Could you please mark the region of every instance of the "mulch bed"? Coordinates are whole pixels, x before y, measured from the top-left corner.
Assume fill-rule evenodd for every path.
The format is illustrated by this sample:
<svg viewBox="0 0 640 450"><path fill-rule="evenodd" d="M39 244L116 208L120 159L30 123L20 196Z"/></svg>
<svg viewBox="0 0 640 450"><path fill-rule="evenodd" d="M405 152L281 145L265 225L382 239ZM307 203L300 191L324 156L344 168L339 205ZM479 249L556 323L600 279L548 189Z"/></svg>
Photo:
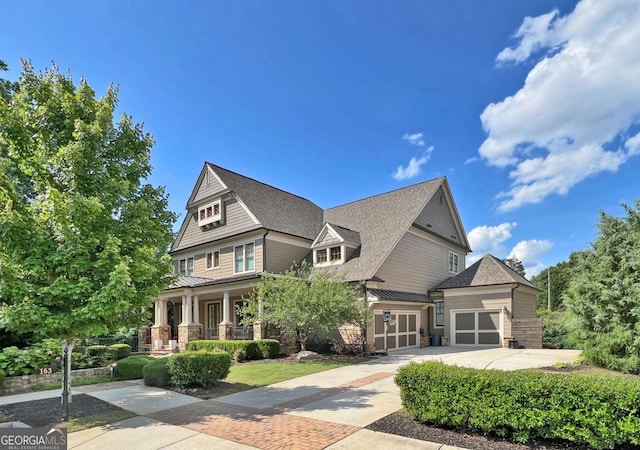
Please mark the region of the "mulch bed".
<svg viewBox="0 0 640 450"><path fill-rule="evenodd" d="M430 426L416 421L405 413L394 413L379 420L366 427L371 430L381 432L398 435L415 439L433 442L471 449L484 450L525 450L529 449L550 450L587 450L589 446L579 446L574 443L556 442L537 442L527 445L514 443L503 439L490 437L479 434L467 433Z"/></svg>
<svg viewBox="0 0 640 450"><path fill-rule="evenodd" d="M51 398L4 405L0 405L0 414L8 417L13 421L22 422L32 427L40 427L51 426L63 422L64 418L61 397ZM74 394L72 402L69 406L69 418L73 419L95 415L113 413L122 409L109 403L86 394Z"/></svg>

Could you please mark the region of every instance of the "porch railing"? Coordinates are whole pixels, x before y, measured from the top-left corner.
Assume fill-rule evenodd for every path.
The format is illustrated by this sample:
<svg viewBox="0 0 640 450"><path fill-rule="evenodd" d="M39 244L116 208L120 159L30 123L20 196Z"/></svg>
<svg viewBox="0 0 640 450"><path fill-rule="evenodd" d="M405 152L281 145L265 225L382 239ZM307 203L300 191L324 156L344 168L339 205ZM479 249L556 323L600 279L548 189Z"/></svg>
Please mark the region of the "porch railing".
<svg viewBox="0 0 640 450"><path fill-rule="evenodd" d="M253 340L253 327L251 326L238 326L240 327L236 327L234 331L234 335L235 339L252 340Z"/></svg>
<svg viewBox="0 0 640 450"><path fill-rule="evenodd" d="M204 331L204 339L209 340L215 340L219 339L219 332L218 328L205 328Z"/></svg>

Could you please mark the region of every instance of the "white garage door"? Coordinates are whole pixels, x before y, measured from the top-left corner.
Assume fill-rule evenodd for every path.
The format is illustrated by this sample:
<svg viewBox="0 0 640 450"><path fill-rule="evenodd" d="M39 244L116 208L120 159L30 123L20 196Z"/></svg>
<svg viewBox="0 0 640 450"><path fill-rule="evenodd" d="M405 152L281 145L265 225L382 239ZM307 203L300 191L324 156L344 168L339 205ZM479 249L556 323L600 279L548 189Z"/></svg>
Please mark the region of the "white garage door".
<svg viewBox="0 0 640 450"><path fill-rule="evenodd" d="M474 345L501 346L502 314L501 310L470 310L466 311L451 311L452 345Z"/></svg>
<svg viewBox="0 0 640 450"><path fill-rule="evenodd" d="M392 312L391 317L388 327L386 335L384 325L383 316L382 312L375 314L374 333L374 341L376 350L393 350L419 346L419 312Z"/></svg>

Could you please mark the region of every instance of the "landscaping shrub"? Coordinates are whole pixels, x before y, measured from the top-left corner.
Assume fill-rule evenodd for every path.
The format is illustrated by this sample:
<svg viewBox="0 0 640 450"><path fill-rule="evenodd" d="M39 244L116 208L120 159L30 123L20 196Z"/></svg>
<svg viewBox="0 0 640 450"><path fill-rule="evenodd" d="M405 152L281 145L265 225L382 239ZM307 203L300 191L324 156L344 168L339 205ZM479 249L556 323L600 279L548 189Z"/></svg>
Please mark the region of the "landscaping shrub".
<svg viewBox="0 0 640 450"><path fill-rule="evenodd" d="M108 353L109 351L108 347L104 345L92 345L86 347L86 351L89 355L94 356L100 356Z"/></svg>
<svg viewBox="0 0 640 450"><path fill-rule="evenodd" d="M152 356L140 355L138 356L131 356L118 361L114 373L117 379L121 380L136 379L143 379L143 367L147 364L155 360Z"/></svg>
<svg viewBox="0 0 640 450"><path fill-rule="evenodd" d="M110 353L113 359L118 360L128 357L131 353L131 346L127 344L114 344L108 347Z"/></svg>
<svg viewBox="0 0 640 450"><path fill-rule="evenodd" d="M178 386L199 386L206 387L214 384L219 380L224 379L228 375L231 364L231 357L227 352L186 351L169 356L167 364L171 378L171 383Z"/></svg>
<svg viewBox="0 0 640 450"><path fill-rule="evenodd" d="M265 339L261 340L199 340L186 343L186 350L191 351L200 351L198 350L212 351L221 350L227 353L230 357L235 359L236 349L243 349L246 360L257 360L267 358L273 358L278 356L280 352L279 342L271 339Z"/></svg>
<svg viewBox="0 0 640 450"><path fill-rule="evenodd" d="M4 387L4 385L5 375L3 371L0 371L0 389Z"/></svg>
<svg viewBox="0 0 640 450"><path fill-rule="evenodd" d="M170 385L170 375L168 367L168 358L156 358L156 359L144 365L142 371L144 380L144 384L150 386L165 387Z"/></svg>
<svg viewBox="0 0 640 450"><path fill-rule="evenodd" d="M400 388L403 405L413 418L421 422L507 437L520 442L528 442L537 438L558 439L589 445L595 448L613 448L617 445L640 445L640 415L636 407L640 402L640 384L637 380L610 376L583 376L572 374L554 374L531 371L506 372L497 370L483 370L448 366L438 362L412 363L400 369L394 381Z"/></svg>
<svg viewBox="0 0 640 450"><path fill-rule="evenodd" d="M263 339L256 341L259 349L262 355L262 359L270 359L277 358L280 354L280 342L274 339Z"/></svg>
<svg viewBox="0 0 640 450"><path fill-rule="evenodd" d="M40 342L28 348L21 350L14 346L4 348L0 354L0 371L2 371L8 376L13 376L26 375L38 373L41 368L51 368L55 371L59 370L60 364L59 364L61 353L61 341L56 339L45 339Z"/></svg>

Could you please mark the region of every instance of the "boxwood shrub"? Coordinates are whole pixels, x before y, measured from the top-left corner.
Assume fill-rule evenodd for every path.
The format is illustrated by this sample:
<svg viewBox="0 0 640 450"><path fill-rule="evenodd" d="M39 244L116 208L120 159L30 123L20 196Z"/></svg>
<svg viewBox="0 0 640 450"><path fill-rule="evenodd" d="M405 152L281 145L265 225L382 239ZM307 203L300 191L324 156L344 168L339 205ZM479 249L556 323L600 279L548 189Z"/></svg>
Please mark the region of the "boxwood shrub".
<svg viewBox="0 0 640 450"><path fill-rule="evenodd" d="M238 348L244 352L243 357L248 360L256 360L268 358L274 358L278 356L280 352L279 341L270 339L265 339L261 340L197 340L186 343L186 350L193 351L197 351L201 350L212 351L220 350L226 352L234 360Z"/></svg>
<svg viewBox="0 0 640 450"><path fill-rule="evenodd" d="M199 386L206 387L214 384L228 375L231 365L231 357L225 352L189 351L183 352L171 355L168 359L168 368L171 378L171 384L184 387L187 386Z"/></svg>
<svg viewBox="0 0 640 450"><path fill-rule="evenodd" d="M108 348L114 360L119 360L130 356L131 352L131 346L127 344L122 343L120 344L114 344L109 346Z"/></svg>
<svg viewBox="0 0 640 450"><path fill-rule="evenodd" d="M147 364L155 360L155 358L147 355L139 355L137 356L131 356L118 361L114 373L117 379L121 380L136 379L143 379L143 367Z"/></svg>
<svg viewBox="0 0 640 450"><path fill-rule="evenodd" d="M109 350L107 346L103 345L93 345L85 347L85 351L91 356L101 356L109 352Z"/></svg>
<svg viewBox="0 0 640 450"><path fill-rule="evenodd" d="M463 430L470 430L507 437L520 442L528 442L538 438L557 439L589 445L595 448L613 448L617 445L640 445L640 384L639 380L609 376L589 376L523 371L508 372L496 370L483 370L449 366L439 362L411 363L401 368L394 380L400 388L403 405L413 418L421 422Z"/></svg>
<svg viewBox="0 0 640 450"><path fill-rule="evenodd" d="M156 358L156 359L144 365L142 371L144 380L144 384L149 386L166 387L170 385L170 375L168 367L168 358Z"/></svg>

